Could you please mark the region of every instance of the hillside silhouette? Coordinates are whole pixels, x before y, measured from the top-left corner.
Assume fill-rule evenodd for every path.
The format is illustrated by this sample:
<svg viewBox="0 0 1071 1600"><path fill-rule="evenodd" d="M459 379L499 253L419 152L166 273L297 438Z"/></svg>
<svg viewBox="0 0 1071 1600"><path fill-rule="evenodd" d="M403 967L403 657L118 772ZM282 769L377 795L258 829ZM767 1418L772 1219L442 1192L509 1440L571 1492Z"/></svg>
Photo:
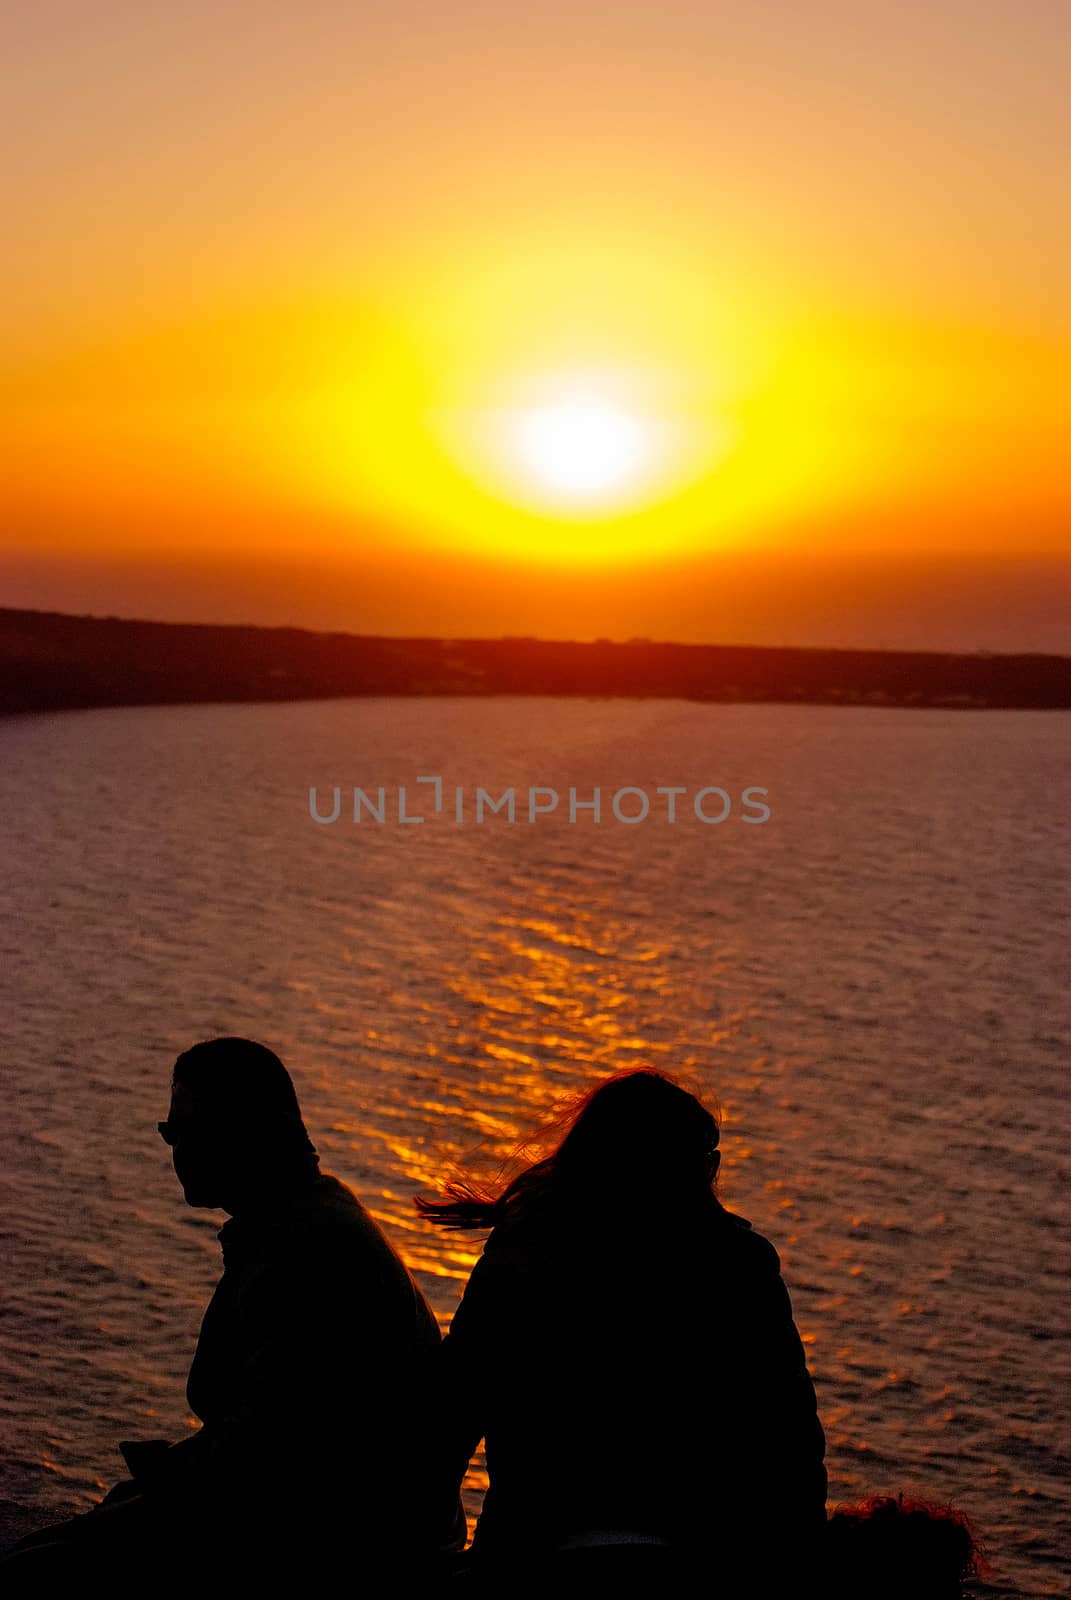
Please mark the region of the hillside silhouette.
<svg viewBox="0 0 1071 1600"><path fill-rule="evenodd" d="M297 628L167 623L0 608L0 714L113 706L222 702L263 702L359 696L556 695L677 698L716 702L770 702L911 707L1056 709L1071 707L1071 657L679 644L646 640L578 642L519 637L488 639L409 638L317 632Z"/></svg>

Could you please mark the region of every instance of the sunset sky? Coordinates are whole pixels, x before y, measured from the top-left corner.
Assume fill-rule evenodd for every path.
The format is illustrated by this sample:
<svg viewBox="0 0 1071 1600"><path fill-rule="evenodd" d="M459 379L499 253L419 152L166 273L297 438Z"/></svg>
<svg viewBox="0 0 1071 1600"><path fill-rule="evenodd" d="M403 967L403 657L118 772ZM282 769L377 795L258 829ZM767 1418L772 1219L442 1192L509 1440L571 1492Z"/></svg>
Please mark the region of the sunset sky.
<svg viewBox="0 0 1071 1600"><path fill-rule="evenodd" d="M1068 95L1071 12L1057 0L836 2L414 0L231 4L15 0L1 26L6 120L0 604L193 620L284 622L357 631L1071 650L1071 548Z"/></svg>

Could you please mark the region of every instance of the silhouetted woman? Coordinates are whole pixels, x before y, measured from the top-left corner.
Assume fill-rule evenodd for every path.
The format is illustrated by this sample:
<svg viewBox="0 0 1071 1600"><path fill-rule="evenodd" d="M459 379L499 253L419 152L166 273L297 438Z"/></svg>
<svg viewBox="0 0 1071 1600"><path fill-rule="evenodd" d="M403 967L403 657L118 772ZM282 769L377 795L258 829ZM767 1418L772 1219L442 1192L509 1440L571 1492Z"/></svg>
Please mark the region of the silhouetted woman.
<svg viewBox="0 0 1071 1600"><path fill-rule="evenodd" d="M826 1486L823 1431L776 1251L748 1222L724 1209L712 1190L719 1163L717 1121L701 1102L660 1073L643 1070L612 1077L581 1100L555 1153L527 1168L494 1198L466 1184L450 1184L447 1201L417 1201L421 1212L446 1228L492 1228L443 1346L448 1438L459 1475L484 1436L490 1485L473 1545L474 1564L503 1578L595 1564L604 1576L616 1561L629 1571L664 1560L769 1594L784 1572L797 1581L824 1529Z"/></svg>

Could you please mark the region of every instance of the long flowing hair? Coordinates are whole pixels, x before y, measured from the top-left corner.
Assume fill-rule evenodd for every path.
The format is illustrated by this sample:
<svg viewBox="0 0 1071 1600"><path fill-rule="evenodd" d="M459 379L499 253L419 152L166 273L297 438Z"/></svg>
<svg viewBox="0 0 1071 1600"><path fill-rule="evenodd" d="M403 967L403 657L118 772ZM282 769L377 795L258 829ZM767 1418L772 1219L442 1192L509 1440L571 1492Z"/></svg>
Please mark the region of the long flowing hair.
<svg viewBox="0 0 1071 1600"><path fill-rule="evenodd" d="M444 1200L418 1196L414 1203L419 1213L445 1229L487 1229L549 1201L568 1220L595 1212L604 1215L628 1211L649 1216L712 1196L718 1161L719 1125L716 1115L696 1096L661 1071L645 1068L618 1073L586 1092L543 1131L561 1135L551 1153L528 1164L502 1186L485 1185L464 1178L446 1183ZM531 1149L531 1139L519 1148Z"/></svg>

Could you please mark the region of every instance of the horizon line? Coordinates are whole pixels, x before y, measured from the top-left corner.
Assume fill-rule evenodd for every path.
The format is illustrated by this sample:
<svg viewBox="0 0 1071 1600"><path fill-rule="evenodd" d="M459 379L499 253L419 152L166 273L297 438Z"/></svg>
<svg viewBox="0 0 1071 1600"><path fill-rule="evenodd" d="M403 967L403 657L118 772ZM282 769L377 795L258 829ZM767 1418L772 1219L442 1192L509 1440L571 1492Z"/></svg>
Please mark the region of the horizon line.
<svg viewBox="0 0 1071 1600"><path fill-rule="evenodd" d="M868 655L981 659L1030 659L1071 662L1071 654L1037 650L996 650L982 646L969 650L920 649L891 646L722 643L716 640L682 641L635 634L622 639L599 635L589 639L545 637L531 634L468 635L415 633L405 634L319 628L304 625L254 622L217 622L167 620L144 616L125 616L114 613L70 612L47 608L0 606L0 617L55 618L78 622L108 623L171 629L211 629L229 632L285 633L359 640L385 640L399 643L480 644L527 644L545 646L601 647L624 648L643 646L692 651L710 650L815 654Z"/></svg>

